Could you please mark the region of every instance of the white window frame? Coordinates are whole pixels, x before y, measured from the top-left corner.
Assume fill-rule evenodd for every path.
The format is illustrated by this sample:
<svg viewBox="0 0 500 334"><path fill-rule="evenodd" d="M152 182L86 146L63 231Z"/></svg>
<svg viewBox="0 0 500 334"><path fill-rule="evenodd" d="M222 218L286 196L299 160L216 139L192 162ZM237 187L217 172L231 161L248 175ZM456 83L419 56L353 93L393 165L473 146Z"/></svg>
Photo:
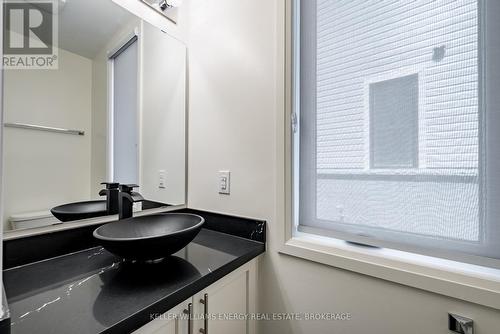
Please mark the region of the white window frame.
<svg viewBox="0 0 500 334"><path fill-rule="evenodd" d="M276 139L278 148L284 148L277 156L277 185L276 192L277 214L276 221L278 225L277 237L280 242L279 253L347 270L470 302L494 308L500 310L500 269L495 269L499 261L484 259L482 266L389 249L373 249L348 244L341 240L298 232L294 219L297 208L293 204L294 184L293 180L294 166L298 158L294 153L292 121L295 117L293 106L298 101L294 100L293 63L294 46L292 42L294 33L292 24L294 17L293 5L296 0L286 0L278 4L277 29L278 39L277 59L284 59L284 67L277 67L276 76L284 80L277 82L277 91L283 94L277 94ZM490 31L500 31L500 2L481 0L481 20L487 22ZM479 66L495 66L495 59L500 59L500 34L485 34L485 30L480 32L485 41L492 47L488 48L486 61ZM500 86L500 80L490 77L489 88L485 89L487 105L500 105L500 96L494 88ZM487 120L500 123L500 113L492 113ZM500 158L488 167L491 171L500 170ZM500 134L490 132L488 140L500 142ZM492 213L499 213L500 209Z"/></svg>

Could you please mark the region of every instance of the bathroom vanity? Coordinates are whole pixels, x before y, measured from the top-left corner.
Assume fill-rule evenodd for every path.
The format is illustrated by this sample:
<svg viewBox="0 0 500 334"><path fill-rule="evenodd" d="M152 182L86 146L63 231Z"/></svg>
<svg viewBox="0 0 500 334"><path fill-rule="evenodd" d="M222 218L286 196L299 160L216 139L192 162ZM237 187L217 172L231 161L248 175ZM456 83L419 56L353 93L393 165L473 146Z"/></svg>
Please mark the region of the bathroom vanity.
<svg viewBox="0 0 500 334"><path fill-rule="evenodd" d="M59 41L53 48L57 53L58 67L43 71L9 70L3 77L3 176L2 190L3 260L3 278L9 318L0 321L0 333L28 334L163 333L255 334L256 279L257 257L265 251L265 222L187 209L187 129L186 125L187 49L185 42L166 33L173 23L141 1L89 0L54 1L58 3ZM201 220L191 228L178 221L154 221L153 215L173 217L172 212L197 214ZM171 231L159 237L141 234L149 223L159 232ZM142 237L115 234L124 225ZM140 258L153 250L158 257ZM32 11L46 10L35 6Z"/></svg>
<svg viewBox="0 0 500 334"><path fill-rule="evenodd" d="M235 333L248 334L255 333L256 295L257 290L256 285L256 260L253 260L237 269L200 291L167 312L151 315L155 319L134 332L136 334L159 334L210 333L230 334Z"/></svg>
<svg viewBox="0 0 500 334"><path fill-rule="evenodd" d="M206 221L204 227L192 242L175 254L157 263L129 262L111 254L98 245L89 233L92 229L66 231L63 239L56 234L32 236L29 240L15 239L4 241L5 257L4 283L11 315L11 333L124 333L133 332L142 334L163 333L218 333L245 334L254 333L254 320L256 296L257 257L265 251L265 222L191 210L183 210L201 215ZM26 255L27 263L22 263L23 259L16 257L15 261L10 257L16 250L27 246L32 249L34 243L46 247L49 239L53 249L41 251L61 255L32 262L34 258ZM71 243L72 233L74 237L89 242L80 246L80 250L73 249L67 254L67 244Z"/></svg>

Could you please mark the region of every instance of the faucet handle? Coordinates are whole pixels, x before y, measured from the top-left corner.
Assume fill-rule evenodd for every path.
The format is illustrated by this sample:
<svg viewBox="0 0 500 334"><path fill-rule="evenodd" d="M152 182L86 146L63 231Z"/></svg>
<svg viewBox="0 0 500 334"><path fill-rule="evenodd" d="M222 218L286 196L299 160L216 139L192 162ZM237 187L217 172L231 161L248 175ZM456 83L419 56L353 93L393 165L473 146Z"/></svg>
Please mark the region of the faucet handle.
<svg viewBox="0 0 500 334"><path fill-rule="evenodd" d="M138 185L134 184L120 184L119 187L120 191L128 193L131 193L133 189L139 187Z"/></svg>
<svg viewBox="0 0 500 334"><path fill-rule="evenodd" d="M102 182L99 184L107 186L106 187L106 189L118 189L120 184L116 182Z"/></svg>

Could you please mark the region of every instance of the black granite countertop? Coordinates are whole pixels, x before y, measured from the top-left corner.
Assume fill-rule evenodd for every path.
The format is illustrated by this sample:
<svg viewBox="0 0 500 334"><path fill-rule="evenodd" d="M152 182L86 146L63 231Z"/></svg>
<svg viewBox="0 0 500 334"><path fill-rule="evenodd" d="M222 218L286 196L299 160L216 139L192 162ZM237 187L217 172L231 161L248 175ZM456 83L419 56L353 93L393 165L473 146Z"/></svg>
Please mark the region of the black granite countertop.
<svg viewBox="0 0 500 334"><path fill-rule="evenodd" d="M264 243L203 228L198 236L186 247L163 262L152 264L142 264L125 262L111 254L99 246L29 264L11 268L4 271L4 283L10 309L11 333L41 333L45 334L58 333L128 333L150 321L150 314L165 312L265 251Z"/></svg>

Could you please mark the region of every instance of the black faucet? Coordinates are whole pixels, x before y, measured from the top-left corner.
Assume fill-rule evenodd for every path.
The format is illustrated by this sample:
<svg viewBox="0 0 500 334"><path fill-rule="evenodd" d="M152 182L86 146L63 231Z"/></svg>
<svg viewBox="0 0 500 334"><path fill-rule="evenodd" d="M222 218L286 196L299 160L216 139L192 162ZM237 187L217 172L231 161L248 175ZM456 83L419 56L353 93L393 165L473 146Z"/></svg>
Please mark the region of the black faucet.
<svg viewBox="0 0 500 334"><path fill-rule="evenodd" d="M106 196L106 206L107 214L110 215L118 214L119 210L119 183L113 182L101 182L101 184L106 186L106 188L101 190L99 193L100 196Z"/></svg>
<svg viewBox="0 0 500 334"><path fill-rule="evenodd" d="M138 185L132 184L123 184L119 186L120 191L119 196L119 219L124 219L132 217L133 207L133 203L137 202L144 201L144 198L138 192L133 192L133 188L139 187Z"/></svg>

